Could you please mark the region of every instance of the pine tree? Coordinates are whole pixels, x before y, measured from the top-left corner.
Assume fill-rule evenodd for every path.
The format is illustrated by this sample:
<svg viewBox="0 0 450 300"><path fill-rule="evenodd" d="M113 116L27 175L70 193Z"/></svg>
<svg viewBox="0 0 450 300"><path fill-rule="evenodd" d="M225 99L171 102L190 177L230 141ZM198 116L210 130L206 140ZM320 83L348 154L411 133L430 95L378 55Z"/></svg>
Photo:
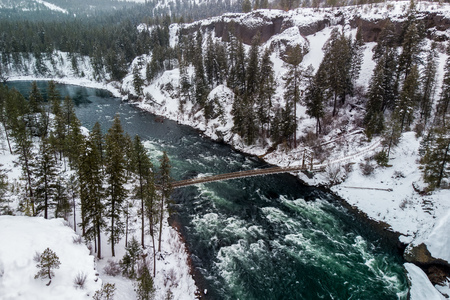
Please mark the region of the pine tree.
<svg viewBox="0 0 450 300"><path fill-rule="evenodd" d="M367 94L368 99L366 105L366 111L363 122L365 127L365 132L370 139L374 134L379 134L383 131L384 127L384 114L383 110L384 96L386 95L385 86L385 56L382 56L378 62L373 72L373 74L369 84L369 90Z"/></svg>
<svg viewBox="0 0 450 300"><path fill-rule="evenodd" d="M137 299L140 300L149 300L153 299L155 291L153 279L149 271L148 266L144 263L139 273L140 273L139 277L137 279L136 289Z"/></svg>
<svg viewBox="0 0 450 300"><path fill-rule="evenodd" d="M420 102L420 112L421 118L425 126L427 124L431 114L435 92L436 76L438 57L436 49L436 43L432 43L431 49L429 51L426 60L426 64L421 76L420 80L423 84Z"/></svg>
<svg viewBox="0 0 450 300"><path fill-rule="evenodd" d="M211 35L208 35L206 44L205 55L204 67L206 75L207 81L210 87L213 88L217 77L217 69L215 59L216 59L216 55L213 41Z"/></svg>
<svg viewBox="0 0 450 300"><path fill-rule="evenodd" d="M36 214L35 207L34 182L34 176L33 172L35 161L32 150L33 150L33 144L30 129L21 117L27 114L28 110L28 103L19 92L12 90L7 97L5 105L5 112L7 116L7 126L11 131L11 136L14 142L13 153L18 156L17 161L14 162L21 167L23 176L25 178L27 185L27 195L30 202L32 216Z"/></svg>
<svg viewBox="0 0 450 300"><path fill-rule="evenodd" d="M259 80L259 87L257 101L257 108L258 118L262 132L268 133L270 129L271 118L272 104L272 99L275 92L275 82L273 64L270 57L271 51L266 49L261 60L261 64Z"/></svg>
<svg viewBox="0 0 450 300"><path fill-rule="evenodd" d="M414 65L420 64L420 54L422 47L422 39L419 28L418 22L416 18L416 12L414 7L411 7L408 14L408 19L405 23L405 27L403 37L402 47L402 51L399 58L399 74L403 73L405 80L408 76Z"/></svg>
<svg viewBox="0 0 450 300"><path fill-rule="evenodd" d="M168 200L171 194L172 190L172 179L170 173L171 167L169 158L165 150L161 159L160 160L160 167L158 179L158 183L160 187L161 194L160 207L160 216L159 220L160 222L159 231L159 235L158 252L161 252L162 225L164 217L164 212L165 200Z"/></svg>
<svg viewBox="0 0 450 300"><path fill-rule="evenodd" d="M247 95L253 99L256 93L260 86L259 82L260 74L259 59L260 61L259 47L260 39L260 35L259 33L253 38L251 47L248 56L248 61L246 66L246 70L245 75L246 73L245 83L246 91Z"/></svg>
<svg viewBox="0 0 450 300"><path fill-rule="evenodd" d="M208 91L207 82L205 77L205 73L203 59L201 54L198 59L196 59L194 63L195 73L194 77L195 93L195 100L196 104L203 108L206 102L207 97L209 92ZM203 41L200 29L197 33L196 42L197 40L196 49L197 53L203 53Z"/></svg>
<svg viewBox="0 0 450 300"><path fill-rule="evenodd" d="M180 65L180 80L179 107L179 111L182 116L184 113L184 105L189 101L190 103L191 99L191 94L192 86L191 81L188 75L187 70L185 66Z"/></svg>
<svg viewBox="0 0 450 300"><path fill-rule="evenodd" d="M1 164L0 165L0 215L5 214L12 214L12 212L7 204L10 202L7 198L6 196L8 189L8 175L7 175L5 170Z"/></svg>
<svg viewBox="0 0 450 300"><path fill-rule="evenodd" d="M55 218L63 218L66 220L68 220L71 208L69 200L69 196L67 187L68 185L66 181L61 177L63 176L58 176L54 185L55 187L55 193L54 197L55 201Z"/></svg>
<svg viewBox="0 0 450 300"><path fill-rule="evenodd" d="M230 76L228 80L228 84L230 88L234 91L236 95L241 96L245 93L246 84L246 55L243 43L240 41L236 43L236 49L230 49L230 59L232 54L234 57L234 64L231 62Z"/></svg>
<svg viewBox="0 0 450 300"><path fill-rule="evenodd" d="M125 145L125 141L119 115L116 115L112 125L105 136L106 154L106 164L105 171L108 186L107 193L106 214L109 219L110 217L110 225L107 229L109 236L109 241L111 244L111 248L112 256L115 256L115 246L119 241L124 229L124 225L121 219L124 207L124 203L127 195L125 185L127 181L126 174L126 162L124 156L123 149Z"/></svg>
<svg viewBox="0 0 450 300"><path fill-rule="evenodd" d="M31 90L29 96L29 103L30 113L32 116L32 122L31 126L37 128L39 133L37 134L42 135L42 128L38 128L41 126L38 121L38 116L42 114L43 112L43 107L42 107L44 100L37 86L37 83L34 81L31 86ZM40 120L43 121L45 120Z"/></svg>
<svg viewBox="0 0 450 300"><path fill-rule="evenodd" d="M421 159L421 162L424 167L423 172L424 181L429 184L429 189L433 190L433 189L441 187L443 180L449 178L450 174L450 130L449 121L444 124L439 124L431 129L429 135L428 140L424 154Z"/></svg>
<svg viewBox="0 0 450 300"><path fill-rule="evenodd" d="M133 236L130 242L125 248L126 252L121 261L120 266L121 264L122 274L125 276L132 279L136 277L137 269L137 263L139 259L142 254L142 249L139 243L134 236Z"/></svg>
<svg viewBox="0 0 450 300"><path fill-rule="evenodd" d="M316 119L316 137L321 133L321 121L325 114L325 110L323 90L320 83L321 77L319 72L310 82L306 89L305 96L305 104L307 109L306 112L309 116ZM312 74L312 70L310 68L310 74Z"/></svg>
<svg viewBox="0 0 450 300"><path fill-rule="evenodd" d="M144 80L141 76L140 73L140 67L139 69L136 65L133 69L133 83L135 91L138 95L142 95L143 94L143 90Z"/></svg>
<svg viewBox="0 0 450 300"><path fill-rule="evenodd" d="M40 260L36 266L39 270L37 274L35 275L35 279L39 278L43 278L43 279L47 278L50 280L47 284L47 286L51 284L52 276L54 277L55 276L53 270L54 269L59 269L60 264L59 257L49 248L48 248L44 250L44 251L40 256Z"/></svg>
<svg viewBox="0 0 450 300"><path fill-rule="evenodd" d="M403 132L406 126L409 126L414 119L414 114L415 110L418 105L418 101L419 97L418 93L419 91L418 87L419 85L419 75L417 67L413 66L406 79L403 85L399 100L394 111L394 115L396 119L400 121L400 131Z"/></svg>
<svg viewBox="0 0 450 300"><path fill-rule="evenodd" d="M288 71L285 77L285 90L284 97L286 102L286 106L289 106L289 110L293 112L294 128L293 132L294 136L294 148L298 147L297 146L297 137L296 133L297 129L297 106L301 99L303 91L299 91L302 84L303 78L302 74L303 72L301 65L300 65L303 59L305 51L297 44L290 52L286 60L288 64Z"/></svg>
<svg viewBox="0 0 450 300"><path fill-rule="evenodd" d="M91 138L93 145L93 147L96 147L98 152L99 152L100 160L99 162L102 169L105 164L105 156L104 158L105 144L104 137L102 133L101 126L99 122L96 122L93 127L91 133Z"/></svg>
<svg viewBox="0 0 450 300"><path fill-rule="evenodd" d="M140 137L136 135L134 139L133 149L134 153L132 162L134 171L138 178L135 188L136 198L141 201L141 243L142 247L145 247L144 236L145 238L145 202L147 195L146 185L146 181L150 179L153 175L152 169L153 167L150 159L144 146L141 141Z"/></svg>
<svg viewBox="0 0 450 300"><path fill-rule="evenodd" d="M80 156L79 181L81 208L82 226L84 238L89 241L95 240L96 247L97 257L101 259L101 230L106 227L106 223L104 219L105 212L104 214L105 207L103 202L104 198L104 192L100 161L100 155L94 141L93 141L92 132L90 138L85 143L83 152Z"/></svg>
<svg viewBox="0 0 450 300"><path fill-rule="evenodd" d="M447 116L450 111L450 43L447 47L447 55L449 55L446 61L444 68L445 72L442 84L442 89L439 100L436 107L436 117L440 123L445 125Z"/></svg>
<svg viewBox="0 0 450 300"><path fill-rule="evenodd" d="M107 283L101 286L103 287L100 290L96 291L93 297L94 300L113 300L114 298L114 294L116 290L115 284Z"/></svg>
<svg viewBox="0 0 450 300"><path fill-rule="evenodd" d="M43 211L45 219L48 219L48 210L56 205L56 190L57 170L57 166L52 147L47 138L43 138L40 145L39 154L36 163L36 168L34 172L36 177L35 197L36 207L36 215Z"/></svg>
<svg viewBox="0 0 450 300"><path fill-rule="evenodd" d="M351 80L349 80L351 73L351 52L349 39L346 38L344 34L339 32L338 28L334 28L328 40L324 46L324 57L319 67L318 72L326 77L323 80L330 96L333 100L333 116L336 116L338 109L338 100L340 99L342 104L345 103L346 95L351 94L353 89Z"/></svg>
<svg viewBox="0 0 450 300"><path fill-rule="evenodd" d="M68 128L68 132L66 142L66 153L69 159L70 164L73 169L78 170L80 163L80 155L82 152L82 148L84 140L84 137L81 132L81 124L78 118L74 115L71 119Z"/></svg>
<svg viewBox="0 0 450 300"><path fill-rule="evenodd" d="M387 122L386 123L385 128L382 134L383 139L382 142L383 147L387 148L386 152L388 159L391 152L392 148L398 145L400 141L402 132L401 128L401 124L400 120L395 118L396 117L391 117L391 119Z"/></svg>

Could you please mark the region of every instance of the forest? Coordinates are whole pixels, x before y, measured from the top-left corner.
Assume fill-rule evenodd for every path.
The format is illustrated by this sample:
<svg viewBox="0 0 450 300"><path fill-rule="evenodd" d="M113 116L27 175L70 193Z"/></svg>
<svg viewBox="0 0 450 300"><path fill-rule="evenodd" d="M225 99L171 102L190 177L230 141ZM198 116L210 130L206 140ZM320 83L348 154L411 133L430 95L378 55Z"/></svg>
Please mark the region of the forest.
<svg viewBox="0 0 450 300"><path fill-rule="evenodd" d="M436 78L437 56L442 47L425 39L424 21L417 18L413 1L399 35L392 23L387 23L380 34L373 55L376 65L366 94L355 83L360 73L364 40L359 29L355 37L347 36L335 28L324 47L324 58L317 70L302 66L302 60L309 50L307 46L297 46L286 51L282 58L288 71L284 78L284 105L275 105L273 99L276 85L270 47L262 49L259 34L254 37L249 50L230 28L225 43L200 30L196 32L180 31L177 44L172 48L169 42L169 26L174 22L183 22L183 16L151 16L146 9L130 18L133 9L125 10L98 18L66 21L61 27L59 22L0 21L3 31L0 41L1 64L0 74L5 74L10 68L20 69L25 67L24 63L30 55L35 57L35 70L44 76L48 71L44 61L57 59L55 51L69 52L72 69L76 71L81 57L89 57L97 81L120 81L129 73L132 62L139 58L132 71L134 88L138 96L152 99L150 95L143 95L143 88L169 69L180 68L180 78L178 93L180 113L192 113L203 111L205 120L220 118L224 111L219 99L208 99L209 92L219 85L225 85L233 91L235 96L232 113L234 123L232 131L243 139L247 145L285 145L289 148L296 148L299 143L312 146L333 128L336 117L349 98L357 99L357 108L362 110L363 117L358 125L364 129L368 138L382 135L386 149L376 156L381 165L388 164L391 148L397 144L402 132L413 129L420 135L425 136L421 150L424 176L431 189L441 186L442 178L448 178L448 122L450 61L446 63L446 71L438 103L433 103L437 86ZM308 116L316 120L315 139L310 136L297 137L298 118L297 105L304 105ZM192 112L184 112L186 102L195 103ZM154 3L148 2L143 7L151 8ZM152 59L143 59L150 52ZM138 29L137 24L146 24ZM6 75L0 75L6 81ZM200 52L202 59L197 59Z"/></svg>
<svg viewBox="0 0 450 300"><path fill-rule="evenodd" d="M0 86L0 117L9 150L13 154L17 155L16 165L21 171L21 182L16 184L15 189L21 195L18 210L27 216L42 216L46 218L73 218L74 231L80 225L84 240L95 245L93 250L98 258L102 258L101 240L102 234L108 237L112 255L115 256L115 246L124 235L129 254L139 250L145 243L145 233L149 232L152 239L154 264L156 264L156 253L161 251L162 221L171 192L170 162L167 153L163 153L158 170L154 168L150 158L139 136L132 138L123 132L119 115L115 116L113 124L104 134L98 122L87 136L82 133L80 122L75 114L73 101L68 97L62 100L52 80L48 84L48 95L45 100L34 81L27 99L18 92L3 85ZM141 224L141 240L129 239L129 202L132 197L139 202L139 217ZM15 214L8 204L9 198L5 196L8 184L4 169L2 169L0 179L0 214ZM121 270L127 277L136 278L135 266L137 252L121 260ZM81 212L80 223L77 219L77 211Z"/></svg>

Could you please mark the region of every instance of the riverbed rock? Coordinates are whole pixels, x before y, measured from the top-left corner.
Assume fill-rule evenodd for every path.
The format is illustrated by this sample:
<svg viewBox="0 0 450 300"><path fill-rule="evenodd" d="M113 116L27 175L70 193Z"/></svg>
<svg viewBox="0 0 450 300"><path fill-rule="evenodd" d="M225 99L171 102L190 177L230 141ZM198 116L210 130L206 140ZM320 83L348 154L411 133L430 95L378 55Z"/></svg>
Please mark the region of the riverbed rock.
<svg viewBox="0 0 450 300"><path fill-rule="evenodd" d="M433 257L429 251L424 243L417 245L409 244L405 250L404 255L405 260L414 264L422 268L422 269L427 275L430 280L433 284L443 284L450 275L450 264L446 261L442 259L438 259Z"/></svg>

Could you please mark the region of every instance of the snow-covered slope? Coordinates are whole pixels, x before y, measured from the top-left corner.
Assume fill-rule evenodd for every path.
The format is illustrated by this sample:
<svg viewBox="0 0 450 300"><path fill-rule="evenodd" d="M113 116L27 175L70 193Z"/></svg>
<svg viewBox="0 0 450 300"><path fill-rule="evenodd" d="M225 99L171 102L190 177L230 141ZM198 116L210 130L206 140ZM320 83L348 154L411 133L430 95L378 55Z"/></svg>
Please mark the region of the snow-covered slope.
<svg viewBox="0 0 450 300"><path fill-rule="evenodd" d="M83 243L79 244L73 241L77 236L70 227L66 226L63 219L56 219L48 220L38 217L0 216L0 298L6 300L13 299L54 300L67 299L90 299L96 290L100 290L102 282L95 268L94 257L89 255L89 251ZM51 284L47 287L48 280L34 279L34 275L38 272L34 258L37 253L41 254L46 248L50 248L58 256L61 263L59 269L55 269ZM77 288L74 283L75 277L80 274L87 277L83 288Z"/></svg>
<svg viewBox="0 0 450 300"><path fill-rule="evenodd" d="M345 182L333 187L333 191L368 215L372 219L389 224L392 230L402 233L402 242L416 244L425 243L433 257L449 261L448 243L450 234L447 229L450 217L449 190L442 190L426 196L419 195L412 186L423 186L417 161L420 140L412 132L404 133L400 146L395 149L390 162L393 167L379 168L370 176L362 176L358 163L378 149L379 138L368 142L358 124L362 113L343 106L339 115L343 125L333 130L323 138L324 148L330 151L327 157L317 162L325 167L326 171L315 175L312 179L303 174L298 175L309 184L328 184L332 175ZM302 63L305 68L311 64L316 70L323 57L323 46L333 29L337 27L347 35L355 35L357 22L377 26L380 20L389 19L394 22L401 22L405 20L410 1L400 1L369 5L317 10L301 9L286 12L275 10L261 10L248 14L231 14L183 25L173 24L170 29L171 45L175 44L180 31L193 32L200 28L204 30L205 36L213 33L216 40L222 40L218 24L232 22L241 26L247 40L251 40L251 34L256 34L258 28L272 28L274 33L265 37L261 49L270 48L275 50L272 55L278 86L273 105L284 105L283 94L283 75L287 72L282 57L285 48L296 44L307 45L310 50ZM233 100L233 91L222 85L215 87L209 95L210 99L217 97L221 102L225 113L223 117L206 122L201 111L189 114L192 103L185 104L185 114L179 111L178 92L180 71L176 68L165 72L144 88L144 94L150 94L152 99L142 99L138 104L141 108L199 129L214 139L220 139L247 153L262 155L267 153L269 145L246 146L239 137L231 132L232 123L231 108ZM62 57L55 67L48 62L49 72L46 78L55 77L64 82L94 86L100 85L93 82L92 69L87 58L80 58L79 74L72 70L64 53L54 53ZM303 147L287 151L283 146L263 157L270 163L284 166L302 163ZM421 1L417 6L419 17L424 18L433 14L434 19L450 20L450 5ZM365 44L362 68L357 84L364 91L368 84L375 64L372 58L373 41ZM139 62L138 57L130 67L128 76L120 83L109 83L106 87L120 96L119 89L124 96L134 93L132 69ZM299 121L298 137L306 136L314 128L314 122L305 113L305 107L298 105ZM444 24L438 28L432 27L427 30L428 37L440 41L450 37L449 29ZM28 70L11 70L10 79L37 77L31 60ZM434 97L438 97L443 74L443 65L448 56L441 51L437 76L438 87ZM343 169L343 164L354 162L352 173ZM150 62L151 55L142 56L143 62ZM193 68L188 68L188 74L193 75ZM440 42L439 48L443 49L446 43ZM82 73L86 74L83 79L78 76ZM358 102L357 97L348 102ZM367 32L370 41L370 27ZM282 20L280 24L272 20ZM141 75L146 75L143 68Z"/></svg>

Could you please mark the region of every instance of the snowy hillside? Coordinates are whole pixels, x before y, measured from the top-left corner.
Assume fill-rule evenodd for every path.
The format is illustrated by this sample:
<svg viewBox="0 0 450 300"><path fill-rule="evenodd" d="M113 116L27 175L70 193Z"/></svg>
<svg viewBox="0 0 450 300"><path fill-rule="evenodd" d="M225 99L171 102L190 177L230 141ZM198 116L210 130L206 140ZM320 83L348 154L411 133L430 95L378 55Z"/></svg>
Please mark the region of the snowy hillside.
<svg viewBox="0 0 450 300"><path fill-rule="evenodd" d="M66 226L63 219L48 220L36 217L0 216L0 260L0 291L1 299L88 299L92 298L95 291L101 288L102 281L98 276L93 256L89 255L89 251L83 243L76 243L77 236L70 227ZM36 253L41 254L46 248L50 248L59 257L60 267L54 270L55 274L50 285L46 286L49 280L33 279L38 270L35 259ZM85 285L81 288L76 286L74 282L77 275L86 276Z"/></svg>
<svg viewBox="0 0 450 300"><path fill-rule="evenodd" d="M316 173L312 179L301 173L297 175L308 184L329 186L332 181L341 183L331 188L334 192L366 214L371 219L388 224L390 229L401 234L400 240L411 247L424 243L434 258L450 262L448 247L450 236L448 228L450 216L450 190L438 190L432 194L422 195L424 184L418 162L420 138L416 138L414 131L403 133L400 145L394 150L388 167L375 169L373 173L366 176L362 174L364 159L380 149L380 141L378 137L368 141L361 127L361 115L365 112L356 94L340 111L338 126L331 129L321 140L321 148L327 155L317 155L315 164L323 167L324 171ZM356 36L356 25L366 26L362 68L356 83L361 95L366 92L375 64L372 58L376 35L380 21L388 19L401 25L406 18L409 1L402 1L369 5L317 10L309 9L299 9L287 12L276 10L260 10L247 14L229 14L189 24L173 24L170 28L171 45L176 46L180 32L194 32L200 29L203 35L203 47L206 48L207 37L213 35L213 41L225 41L222 29L228 24L237 24L247 52L250 48L249 43L258 30L263 30L261 50L271 48L277 87L273 101L275 106L284 107L284 77L288 69L283 60L286 49L299 45L308 47L309 51L301 63L304 69L311 65L316 71L324 56L323 48L333 29L337 28L347 35ZM180 71L178 67L166 71L143 87L143 97L137 95L133 82L133 69L139 64L144 64L151 62L152 54L136 58L128 70L128 74L122 82L95 83L89 58L80 57L77 73L72 68L66 53L54 52L56 63L46 62L49 72L44 78L56 78L62 82L97 87L105 87L124 99L134 94L140 108L199 129L213 139L222 140L247 153L259 155L270 163L282 166L301 164L304 147L287 150L282 144L272 150L268 144L246 145L242 139L231 131L233 120L231 113L234 97L232 90L224 85L217 85L208 95L208 100L219 99L224 112L223 116L207 121L202 110L194 111L194 103L189 102L184 105L185 114L179 111ZM439 49L435 99L439 98L440 88L444 72L443 67L447 56L443 50L450 35L447 23L450 18L450 5L420 1L417 5L418 18L426 18L432 14L435 20L443 20L441 25L427 28L424 49L429 49L432 40L437 41ZM313 131L315 123L307 114L304 104L298 104L299 125L296 134L306 141ZM26 69L9 69L9 80L41 78L34 68L34 59L30 58ZM408 264L407 268L414 282L413 287L424 278L420 270ZM420 299L426 286L412 289L412 299ZM189 76L194 77L194 69L191 65L186 69ZM450 294L450 287L439 288L443 293ZM140 70L140 76L145 77L146 71L145 67Z"/></svg>

